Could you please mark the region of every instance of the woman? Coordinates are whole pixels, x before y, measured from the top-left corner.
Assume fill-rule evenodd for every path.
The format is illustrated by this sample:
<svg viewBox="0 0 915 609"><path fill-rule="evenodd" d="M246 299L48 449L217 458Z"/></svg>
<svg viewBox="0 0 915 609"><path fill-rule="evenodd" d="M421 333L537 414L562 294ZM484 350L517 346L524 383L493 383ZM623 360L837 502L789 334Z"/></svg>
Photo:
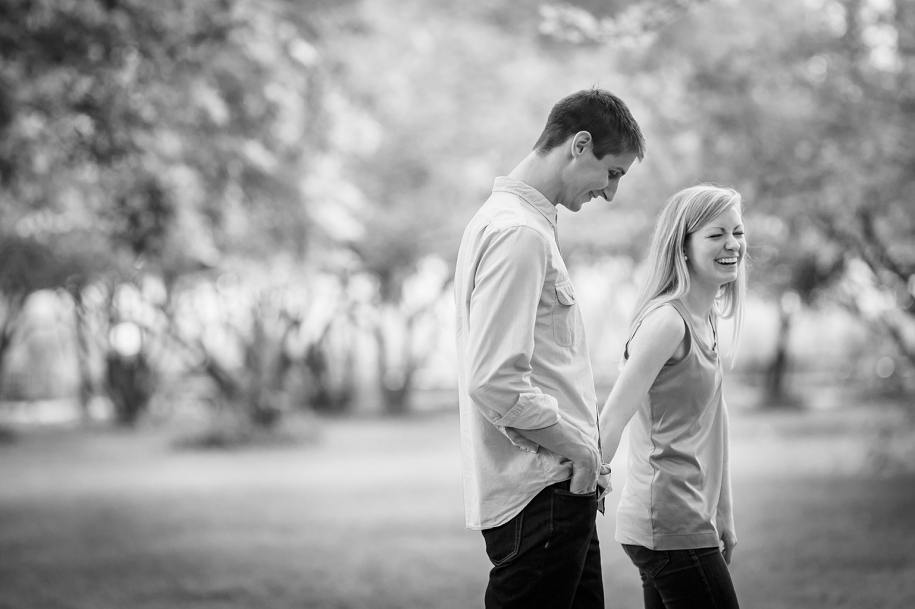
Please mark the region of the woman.
<svg viewBox="0 0 915 609"><path fill-rule="evenodd" d="M618 448L623 428L630 422L629 472L618 510L616 538L641 572L645 609L734 608L739 605L727 567L737 542L733 519L728 463L728 418L721 387L722 378L717 331L718 317L734 317L734 345L739 331L746 289L745 254L746 250L740 194L731 189L705 184L678 191L666 204L660 216L650 244L647 279L640 293L626 344L621 373L604 407L602 440L604 463L608 463Z"/></svg>

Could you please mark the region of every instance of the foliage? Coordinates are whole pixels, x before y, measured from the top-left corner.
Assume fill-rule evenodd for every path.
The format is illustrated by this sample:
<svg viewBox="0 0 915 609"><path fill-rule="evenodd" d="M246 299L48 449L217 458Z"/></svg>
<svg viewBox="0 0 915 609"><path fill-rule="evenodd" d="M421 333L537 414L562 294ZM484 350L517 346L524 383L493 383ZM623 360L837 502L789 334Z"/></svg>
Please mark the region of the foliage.
<svg viewBox="0 0 915 609"><path fill-rule="evenodd" d="M696 15L690 26L709 25L711 31L740 32L726 37L731 53L690 45L696 59L691 80L695 95L711 102L702 105L703 161L708 172L740 185L758 216L779 219L762 223L777 230L762 231L757 269L764 281L777 290L793 289L804 302L811 302L843 274L850 260L864 260L876 279L870 289L893 293L897 305L886 313L907 312L908 321L875 315L895 330L902 353L915 363L915 343L904 340L899 326L915 323L915 302L909 288L915 273L915 217L911 212L915 186L915 149L911 144L915 87L915 43L910 39L915 10L911 2L890 3L850 0L781 6L774 12L768 3L752 3L739 11L719 10ZM740 26L750 20L757 24L752 40Z"/></svg>
<svg viewBox="0 0 915 609"><path fill-rule="evenodd" d="M299 176L310 152L320 146L321 70L320 59L321 18L345 13L347 3L328 6L319 1L176 0L160 6L132 0L92 0L74 3L15 1L0 5L0 135L0 221L28 241L54 244L54 260L84 262L77 273L60 273L40 287L69 287L79 305L81 289L97 280L140 283L148 274L162 279L168 293L183 275L214 267L227 252L266 260L279 250L303 255L310 222L299 189ZM121 362L109 346L107 361ZM113 396L137 393L112 388Z"/></svg>
<svg viewBox="0 0 915 609"><path fill-rule="evenodd" d="M737 186L746 200L755 291L770 296L781 308L781 337L770 370L770 392L780 399L790 319L798 304L814 305L823 299L840 300L863 317L878 322L911 362L915 362L913 277L915 272L915 217L911 210L915 192L912 100L915 96L915 6L908 1L824 0L776 5L761 0L738 3L638 3L600 19L581 8L555 9L547 15L552 34L563 39L624 49L628 73L659 100L652 108L669 128L656 147L693 143L693 165L680 172L681 186L699 179ZM864 279L849 267L860 260L871 270ZM640 36L619 38L620 31L636 31ZM645 26L625 28L634 19ZM857 288L847 288L852 277Z"/></svg>
<svg viewBox="0 0 915 609"><path fill-rule="evenodd" d="M357 326L374 339L379 390L388 411L404 411L415 369L424 359L422 343L414 343L447 295L451 271L446 269L436 281L423 271L424 261L441 259L452 266L463 227L488 194L494 176L506 174L531 149L550 107L565 94L606 81L625 97L625 80L613 68L615 58L544 36L537 2L524 2L516 8L500 3L439 3L380 0L362 5L358 30L336 38L328 49L340 67L328 98L329 148L308 180L318 229L316 258L323 259L328 270L345 278L365 276L374 287L371 297L354 301ZM567 252L583 249L618 251L630 248L631 235L626 232L631 212L565 224L562 233ZM405 285L424 277L438 289L418 309L405 292ZM640 192L662 191L663 181ZM637 209L631 213L637 217L646 213Z"/></svg>
<svg viewBox="0 0 915 609"><path fill-rule="evenodd" d="M20 327L21 315L27 299L33 293L43 289L51 289L70 284L74 279L84 275L89 267L97 263L84 256L60 256L59 247L31 237L21 237L16 233L0 235L0 259L3 263L0 267L0 294L2 298L3 317L0 326L0 367L9 350L16 342ZM6 390L4 384L0 382L0 395Z"/></svg>
<svg viewBox="0 0 915 609"><path fill-rule="evenodd" d="M177 1L157 7L132 0L76 3L38 2L4 2L0 47L5 58L2 77L5 125L0 157L6 199L15 203L9 220L16 221L42 210L58 221L44 232L63 233L75 227L92 228L114 248L134 257L142 256L164 272L182 272L180 257L211 263L214 252L233 248L264 252L263 242L301 247L307 222L297 192L295 176L305 153L299 142L320 133L309 99L316 97L316 49L304 38L311 32L297 2L250 3L240 0Z"/></svg>
<svg viewBox="0 0 915 609"><path fill-rule="evenodd" d="M609 254L639 259L656 210L672 191L704 179L735 185L745 196L756 290L783 308L781 344L786 345L794 309L834 299L872 320L912 356L915 218L912 212L915 7L901 0L809 0L805 3L733 2L702 0L576 0L571 3L391 0L173 0L156 6L133 0L8 0L0 8L0 222L9 263L0 273L8 327L14 330L16 309L35 288L65 288L77 304L84 375L117 393L88 360L117 362L109 334L121 323L141 328L140 354L160 385L170 357L187 372L208 374L221 401L245 405L245 417L269 425L280 417L274 393L287 391L292 378L309 385L294 398L340 411L357 398L355 369L366 352L372 357L379 399L390 412L407 410L416 372L435 345L430 329L442 323L453 261L462 227L487 195L493 176L505 173L529 151L550 107L560 96L595 84L609 88L627 100L648 138L648 157L625 181L612 210L596 201L586 214L560 216L560 237L569 263L595 265ZM217 309L236 313L218 328L226 342L207 340L187 330L185 301L230 276L243 277L261 292L244 294L241 313L228 291L216 289ZM275 307L273 298L308 283L309 297ZM142 294L142 315L120 305L120 292ZM783 352L772 360L773 388L788 363ZM321 297L335 308L333 314L314 314Z"/></svg>

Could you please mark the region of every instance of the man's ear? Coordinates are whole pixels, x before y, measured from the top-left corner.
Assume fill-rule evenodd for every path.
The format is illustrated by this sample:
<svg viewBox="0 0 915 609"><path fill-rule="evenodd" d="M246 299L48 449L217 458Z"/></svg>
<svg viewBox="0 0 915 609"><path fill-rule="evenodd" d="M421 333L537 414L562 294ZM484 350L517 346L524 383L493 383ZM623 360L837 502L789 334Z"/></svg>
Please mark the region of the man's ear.
<svg viewBox="0 0 915 609"><path fill-rule="evenodd" d="M580 131L574 135L571 141L571 152L574 158L581 155L592 146L593 142L591 134L587 131Z"/></svg>

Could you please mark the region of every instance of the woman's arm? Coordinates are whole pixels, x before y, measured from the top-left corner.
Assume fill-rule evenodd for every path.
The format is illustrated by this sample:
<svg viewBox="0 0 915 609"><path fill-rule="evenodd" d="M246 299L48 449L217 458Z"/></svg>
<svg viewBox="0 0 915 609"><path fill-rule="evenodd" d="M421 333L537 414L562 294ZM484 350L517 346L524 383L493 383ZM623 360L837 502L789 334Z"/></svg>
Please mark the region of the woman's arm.
<svg viewBox="0 0 915 609"><path fill-rule="evenodd" d="M609 463L617 451L623 430L645 397L664 364L674 356L684 357L686 353L686 332L684 320L672 306L662 306L646 316L628 346L629 357L603 408L601 415L601 430L602 462Z"/></svg>
<svg viewBox="0 0 915 609"><path fill-rule="evenodd" d="M722 481L716 523L721 539L722 553L727 564L729 564L737 541L733 515L733 509L730 474L729 459L729 420L726 405L722 400L723 434L723 446Z"/></svg>

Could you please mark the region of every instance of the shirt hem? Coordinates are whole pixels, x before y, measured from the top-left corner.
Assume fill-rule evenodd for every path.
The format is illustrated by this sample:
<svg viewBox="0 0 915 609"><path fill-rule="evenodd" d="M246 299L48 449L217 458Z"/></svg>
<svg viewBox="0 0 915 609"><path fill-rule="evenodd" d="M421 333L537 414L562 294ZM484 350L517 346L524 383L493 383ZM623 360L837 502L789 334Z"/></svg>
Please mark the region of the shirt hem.
<svg viewBox="0 0 915 609"><path fill-rule="evenodd" d="M649 549L658 551L667 550L696 549L710 547L716 547L720 544L716 533L655 535L650 537L645 537L635 532L617 529L614 539L619 543L639 545Z"/></svg>
<svg viewBox="0 0 915 609"><path fill-rule="evenodd" d="M505 517L501 518L493 523L474 523L469 521L465 521L465 529L477 531L485 530L495 528L503 525L507 523L524 510L536 496L546 488L550 486L569 479L570 478L564 478L559 480L547 480L520 504L517 509L509 512Z"/></svg>

